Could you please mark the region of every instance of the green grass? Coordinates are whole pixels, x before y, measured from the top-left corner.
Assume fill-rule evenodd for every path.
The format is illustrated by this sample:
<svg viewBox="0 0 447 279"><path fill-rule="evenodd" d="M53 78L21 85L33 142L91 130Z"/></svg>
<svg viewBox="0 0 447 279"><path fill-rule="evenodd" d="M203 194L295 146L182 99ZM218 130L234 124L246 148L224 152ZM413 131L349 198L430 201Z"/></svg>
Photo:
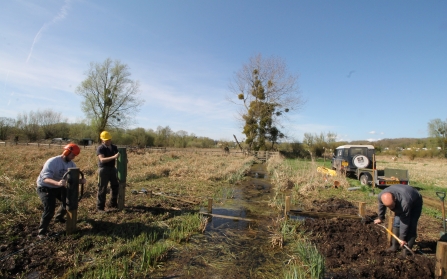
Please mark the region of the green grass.
<svg viewBox="0 0 447 279"><path fill-rule="evenodd" d="M324 257L318 251L315 245L305 239L301 239L293 244L294 248L293 249L295 257L289 262L289 266L285 269L284 276L285 279L297 279L306 278L317 279L324 278L325 266L325 261Z"/></svg>

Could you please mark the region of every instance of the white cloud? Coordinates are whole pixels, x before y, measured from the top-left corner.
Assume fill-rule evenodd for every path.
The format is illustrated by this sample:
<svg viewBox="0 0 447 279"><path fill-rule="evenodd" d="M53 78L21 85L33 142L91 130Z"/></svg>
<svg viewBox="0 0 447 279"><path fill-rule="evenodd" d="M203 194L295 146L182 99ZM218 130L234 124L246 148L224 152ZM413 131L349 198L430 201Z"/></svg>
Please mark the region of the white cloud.
<svg viewBox="0 0 447 279"><path fill-rule="evenodd" d="M58 13L51 21L44 24L40 29L35 36L32 44L26 61L27 64L32 55L33 50L35 45L39 40L42 32L47 29L50 25L54 24L63 19L67 16L69 5L70 7L70 0L65 0L65 3Z"/></svg>

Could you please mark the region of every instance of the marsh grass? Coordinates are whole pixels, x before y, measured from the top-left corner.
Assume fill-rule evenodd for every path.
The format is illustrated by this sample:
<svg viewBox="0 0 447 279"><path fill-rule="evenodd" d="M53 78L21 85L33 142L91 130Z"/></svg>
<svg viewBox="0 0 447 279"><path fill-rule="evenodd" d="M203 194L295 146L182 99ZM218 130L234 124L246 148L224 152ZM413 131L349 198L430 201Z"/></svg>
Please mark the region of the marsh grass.
<svg viewBox="0 0 447 279"><path fill-rule="evenodd" d="M66 260L72 263L63 276L65 278L142 278L165 261L169 252L177 246L188 241L195 234L201 234L205 229L208 219L198 214L201 205L189 205L185 210L177 208L172 201L159 195L151 199L144 195L131 195L131 190L144 188L167 196L178 197L186 200L199 201L205 205L209 197L219 197L222 201L233 198L234 190L231 185L244 177L253 162L253 158L223 156L219 153L211 153L207 155L197 152L168 152L164 153L128 154L128 163L126 195L126 205L123 211L110 213L100 216L94 214L96 205L97 161L95 150L82 150L75 162L87 179L84 196L78 209L78 233L68 236L62 236L61 244L54 253L68 255ZM42 210L42 205L37 195L35 182L43 165L48 158L59 155L61 150L54 148L30 146L0 146L0 203L0 229L6 233L0 237L4 242L14 241L12 232L14 227L21 223L37 228ZM160 214L151 214L151 208L158 208L161 202L165 207L159 208ZM0 270L0 277L5 275ZM56 226L52 224L50 230Z"/></svg>
<svg viewBox="0 0 447 279"><path fill-rule="evenodd" d="M324 278L325 266L325 261L324 257L318 251L315 245L304 239L302 239L294 243L294 251L297 257L289 261L289 265L284 274L284 278L290 279L301 278L308 278L317 279Z"/></svg>
<svg viewBox="0 0 447 279"><path fill-rule="evenodd" d="M197 214L184 214L183 216L177 217L172 218L166 221L169 227L169 231L166 235L166 238L171 239L176 242L179 243L183 241L188 241L191 236L195 233L202 232L203 230L203 224L207 222L203 220L207 218Z"/></svg>

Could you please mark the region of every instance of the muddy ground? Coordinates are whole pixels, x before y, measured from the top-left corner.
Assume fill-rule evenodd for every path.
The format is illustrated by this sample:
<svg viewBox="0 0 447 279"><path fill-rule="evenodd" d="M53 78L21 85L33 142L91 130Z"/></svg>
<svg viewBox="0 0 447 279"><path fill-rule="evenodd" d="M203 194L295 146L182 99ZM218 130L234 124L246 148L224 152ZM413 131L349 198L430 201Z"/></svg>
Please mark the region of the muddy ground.
<svg viewBox="0 0 447 279"><path fill-rule="evenodd" d="M352 219L306 219L305 224L310 238L316 245L321 254L325 255L326 263L327 278L434 278L436 241L431 238L424 238L426 230L433 230L432 226L419 226L419 237L414 248L416 252L415 256L400 257L401 252L389 253L385 251L388 247L387 242L387 232L381 227L371 222L377 215L372 213L364 222ZM318 211L343 213L356 215L359 210L348 201L337 199L329 199L322 201L313 201L314 206L320 204Z"/></svg>
<svg viewBox="0 0 447 279"><path fill-rule="evenodd" d="M164 261L145 278L283 278L283 270L291 258L282 248L271 244L272 226L279 214L266 206L271 193L270 186L264 178L261 168L254 173L255 178L239 185L239 189L235 193L236 207L228 208L213 207L213 213L226 214L263 221L230 221L212 217L204 234L195 236L187 243L180 248L172 250ZM414 248L418 251L415 256L400 259L396 253L386 253L387 246L386 233L382 227L373 224L370 219L363 222L355 219L316 219L308 218L302 221L308 236L326 260L326 278L434 278L436 240L427 232L440 231L440 224L432 224L421 218L419 237ZM162 202L154 198L144 206L129 206L125 212L109 212L106 217L97 217L92 207L91 218L80 221L89 223L89 229L83 229L75 236L68 237L64 235L65 224L52 224L54 234L43 240L38 240L36 236L38 220L24 220L0 236L0 260L1 278L60 278L74 263L74 250L102 249L100 244L83 242L83 235L107 233L107 227L121 225L125 229L136 232L143 230L149 225L124 220L140 220L142 215L149 214L162 216L169 218L175 215L173 208L189 211L193 209L186 204L174 201ZM314 199L306 210L356 215L359 209L348 201L334 198L325 200ZM88 258L84 260L76 264L88 264ZM374 213L369 212L369 218L374 219Z"/></svg>

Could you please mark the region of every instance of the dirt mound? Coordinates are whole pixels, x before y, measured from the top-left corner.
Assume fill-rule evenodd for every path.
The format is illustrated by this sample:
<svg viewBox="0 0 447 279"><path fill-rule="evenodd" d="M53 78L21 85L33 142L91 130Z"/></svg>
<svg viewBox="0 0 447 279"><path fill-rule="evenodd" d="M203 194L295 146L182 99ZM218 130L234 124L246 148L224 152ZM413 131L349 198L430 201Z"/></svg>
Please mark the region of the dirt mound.
<svg viewBox="0 0 447 279"><path fill-rule="evenodd" d="M313 200L312 203L313 208L309 210L311 211L324 212L334 212L342 214L350 214L357 215L358 213L358 208L355 206L350 202L342 199L335 198L331 198L323 201L315 200Z"/></svg>
<svg viewBox="0 0 447 279"><path fill-rule="evenodd" d="M415 243L421 247L428 248L428 251L420 252L413 256L409 256L404 259L399 258L401 252L393 253L388 253L384 250L388 248L386 231L381 227L371 222L362 222L358 220L346 219L337 219L307 219L304 226L307 230L309 239L314 243L321 254L325 256L326 262L326 270L327 278L385 278L389 279L396 278L434 278L435 263L435 259L434 255L437 244L433 241L429 243Z"/></svg>

